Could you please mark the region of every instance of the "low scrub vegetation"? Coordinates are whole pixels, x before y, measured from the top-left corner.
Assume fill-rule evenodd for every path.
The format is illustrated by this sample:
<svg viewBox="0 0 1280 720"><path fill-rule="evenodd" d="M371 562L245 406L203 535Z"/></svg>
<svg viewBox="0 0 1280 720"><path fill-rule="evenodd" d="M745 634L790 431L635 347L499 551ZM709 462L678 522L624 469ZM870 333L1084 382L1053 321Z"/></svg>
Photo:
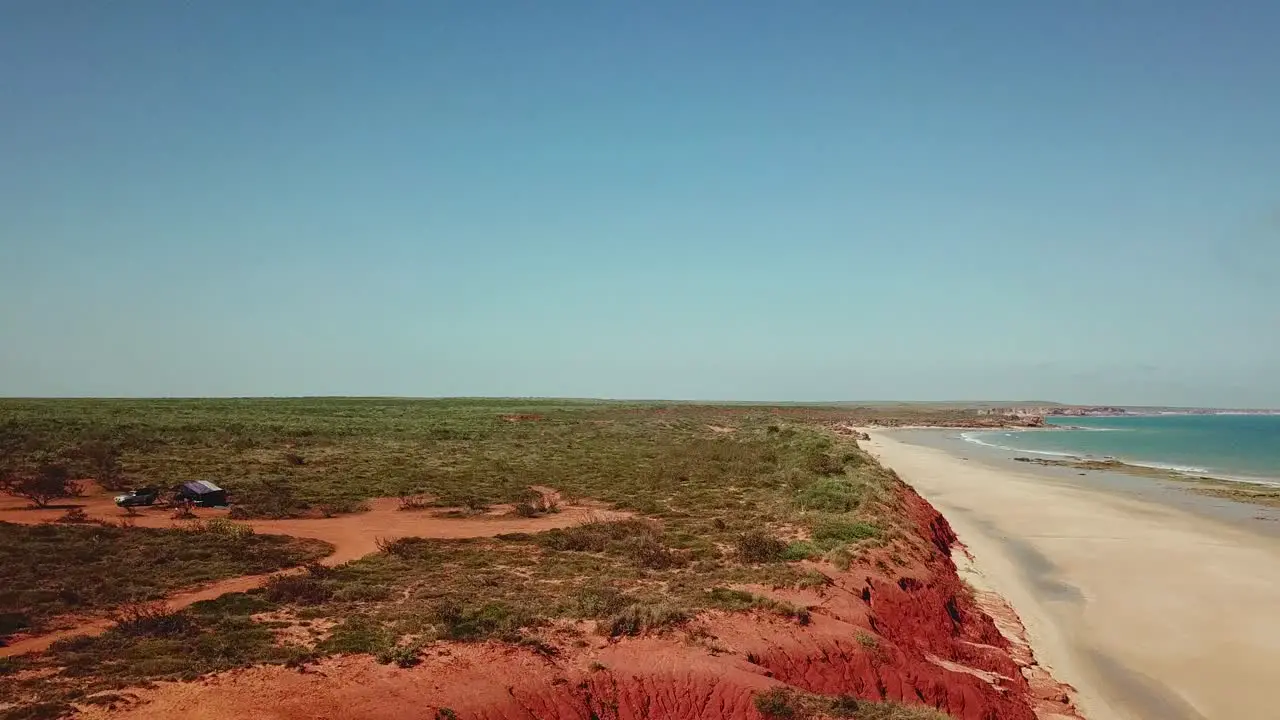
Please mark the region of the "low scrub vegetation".
<svg viewBox="0 0 1280 720"><path fill-rule="evenodd" d="M788 547L786 542L773 536L766 531L760 530L752 530L738 536L735 542L738 557L741 561L749 563L757 563L775 561L783 559Z"/></svg>
<svg viewBox="0 0 1280 720"><path fill-rule="evenodd" d="M767 720L808 720L812 718L848 718L856 720L948 720L948 716L929 707L904 705L897 703L862 700L852 696L822 696L780 686L756 695L754 701L757 711Z"/></svg>
<svg viewBox="0 0 1280 720"><path fill-rule="evenodd" d="M0 522L0 619L0 634L38 630L48 619L59 614L102 611L131 602L158 599L174 590L233 576L266 572L316 559L328 553L330 547L316 541L224 531L199 532L91 525L52 524L29 526Z"/></svg>
<svg viewBox="0 0 1280 720"><path fill-rule="evenodd" d="M528 518L560 509L530 487L553 487L567 497L591 499L634 514L630 519L590 522L559 530L470 540L383 537L376 553L350 563L278 575L259 590L198 604L178 614L118 626L102 636L61 641L37 666L62 667L79 681L61 700L145 680L181 678L255 662L300 663L331 653L369 653L392 664L414 662L421 647L437 640L501 639L535 646L547 624L564 619L592 621L601 635L619 636L676 631L704 609L767 612L805 623L808 610L734 588L821 587L831 581L801 560L850 563L870 544L896 543L910 556L915 539L900 531L893 477L825 425L858 418L861 409L669 406L645 404L480 400L316 399L312 400L0 401L0 443L8 463L30 469L53 458L61 462L87 443L102 476L125 475L133 485L168 485L173 478L214 478L234 497L232 520L185 522L186 530L129 529L70 523L33 527L0 525L0 631L29 629L62 612L101 611L230 575L265 573L317 559L328 551L318 543L255 534L236 517L301 517L356 512L373 497L404 497L407 510L447 507L477 513L501 504ZM312 648L279 645L270 627L252 616L268 610L334 625ZM179 636L165 634L168 623L187 624Z"/></svg>
<svg viewBox="0 0 1280 720"><path fill-rule="evenodd" d="M794 619L802 625L807 625L812 619L808 608L800 607L788 602L737 589L716 587L707 592L708 600L713 606L732 611L763 610L788 618Z"/></svg>
<svg viewBox="0 0 1280 720"><path fill-rule="evenodd" d="M112 616L115 621L114 632L122 635L138 637L177 637L192 631L196 625L191 616L179 611L170 610L163 602L130 602L113 611Z"/></svg>
<svg viewBox="0 0 1280 720"><path fill-rule="evenodd" d="M609 618L604 626L610 636L639 635L647 631L656 631L680 625L688 620L690 616L687 611L664 604L636 604L628 606Z"/></svg>
<svg viewBox="0 0 1280 720"><path fill-rule="evenodd" d="M846 513L855 511L859 505L862 486L843 477L838 478L828 477L812 482L797 493L795 502L803 510L815 510L830 513Z"/></svg>
<svg viewBox="0 0 1280 720"><path fill-rule="evenodd" d="M876 525L866 522L859 521L825 520L817 525L812 532L813 540L823 547L833 547L841 544L855 542L860 540L878 537L882 533Z"/></svg>
<svg viewBox="0 0 1280 720"><path fill-rule="evenodd" d="M59 464L43 464L32 470L9 470L0 475L0 491L11 496L26 499L35 507L48 507L53 501L77 497L83 493L83 484L72 478L71 471L67 466Z"/></svg>
<svg viewBox="0 0 1280 720"><path fill-rule="evenodd" d="M334 589L322 579L311 574L285 574L272 577L264 587L264 596L270 601L276 603L289 603L299 605L316 605L326 602L335 595Z"/></svg>
<svg viewBox="0 0 1280 720"><path fill-rule="evenodd" d="M666 544L662 529L656 522L639 519L628 519L617 521L595 521L564 529L553 530L538 536L540 543L550 549L566 551L609 553L626 556L643 568L664 569L687 564L688 559L685 554L675 551Z"/></svg>

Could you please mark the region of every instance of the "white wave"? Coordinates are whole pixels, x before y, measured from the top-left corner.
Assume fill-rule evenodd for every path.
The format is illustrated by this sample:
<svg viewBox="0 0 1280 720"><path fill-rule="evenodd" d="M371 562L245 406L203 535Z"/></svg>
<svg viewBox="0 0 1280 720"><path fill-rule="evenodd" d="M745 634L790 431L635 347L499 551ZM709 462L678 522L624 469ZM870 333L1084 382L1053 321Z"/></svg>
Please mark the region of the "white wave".
<svg viewBox="0 0 1280 720"><path fill-rule="evenodd" d="M996 435L1012 437L1025 431L1014 433L995 433L988 431L963 432L960 436L963 440L981 446L1013 453L1075 459L1114 461L1132 465L1193 475L1209 477L1218 480L1270 487L1280 487L1280 478L1266 478L1254 476L1231 475L1202 467L1130 460L1110 455L1098 456L1087 454L1082 455L1063 452L1017 448L989 442L977 436L986 435ZM1028 430L1024 432L1035 432Z"/></svg>
<svg viewBox="0 0 1280 720"><path fill-rule="evenodd" d="M1138 461L1122 461L1128 464L1138 466L1184 473L1207 474L1211 472L1209 469L1201 467Z"/></svg>
<svg viewBox="0 0 1280 720"><path fill-rule="evenodd" d="M1010 452L1070 458L1077 457L1076 455L1069 453L1052 451L1036 450L1029 450L990 443L975 436L986 433L962 433L961 436L965 441L983 446ZM1005 433L1004 436L1012 438L1013 434Z"/></svg>

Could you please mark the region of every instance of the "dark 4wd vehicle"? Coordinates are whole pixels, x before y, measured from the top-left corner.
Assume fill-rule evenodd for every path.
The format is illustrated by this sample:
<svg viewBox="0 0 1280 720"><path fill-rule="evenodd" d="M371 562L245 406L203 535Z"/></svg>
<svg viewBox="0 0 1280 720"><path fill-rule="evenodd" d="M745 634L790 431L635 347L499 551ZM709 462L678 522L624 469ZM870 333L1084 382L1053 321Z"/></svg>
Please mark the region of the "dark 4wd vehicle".
<svg viewBox="0 0 1280 720"><path fill-rule="evenodd" d="M155 504L161 494L159 488L141 488L143 489L133 490L121 495L115 497L115 504L120 507L149 506Z"/></svg>

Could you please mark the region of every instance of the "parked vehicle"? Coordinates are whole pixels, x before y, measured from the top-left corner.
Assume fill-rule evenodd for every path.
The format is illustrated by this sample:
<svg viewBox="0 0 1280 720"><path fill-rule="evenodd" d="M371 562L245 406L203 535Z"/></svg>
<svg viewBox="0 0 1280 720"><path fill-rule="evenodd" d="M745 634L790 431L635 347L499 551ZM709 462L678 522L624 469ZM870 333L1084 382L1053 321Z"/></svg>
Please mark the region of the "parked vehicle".
<svg viewBox="0 0 1280 720"><path fill-rule="evenodd" d="M154 505L160 497L160 489L148 487L130 491L115 497L115 504L120 507L126 507L147 506Z"/></svg>

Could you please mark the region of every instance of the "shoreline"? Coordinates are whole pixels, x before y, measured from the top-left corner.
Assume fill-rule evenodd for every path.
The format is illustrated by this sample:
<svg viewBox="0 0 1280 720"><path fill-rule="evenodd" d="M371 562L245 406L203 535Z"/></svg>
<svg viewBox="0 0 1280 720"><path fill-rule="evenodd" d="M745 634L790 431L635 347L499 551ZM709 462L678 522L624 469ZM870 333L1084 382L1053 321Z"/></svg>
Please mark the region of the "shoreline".
<svg viewBox="0 0 1280 720"><path fill-rule="evenodd" d="M1021 620L1036 660L1059 681L1074 686L1080 713L1091 720L1167 719L1184 720L1271 716L1275 709L1268 679L1280 662L1280 583L1280 541L1241 523L1199 515L1169 504L1079 482L1070 473L1036 472L1053 468L1012 468L971 461L956 448L944 449L911 443L887 429L871 428L863 446L944 514L973 558L981 585L1005 597ZM1209 504L1209 497L1188 496Z"/></svg>
<svg viewBox="0 0 1280 720"><path fill-rule="evenodd" d="M1085 469L1103 469L1148 476L1154 472L1167 479L1178 481L1208 481L1280 488L1280 477L1236 475L1205 468L1183 466L1152 461L1137 461L1114 456L1098 456L1076 454L1060 451L1021 449L990 443L969 437L970 433L1001 432L1024 432L1078 430L1090 431L1088 427L1078 426L1056 425L1041 427L1014 427L993 429L983 428L931 428L922 426L902 429L931 429L962 430L961 435L966 442L1005 452L1026 454L1082 463L1106 463L1108 468L1082 468Z"/></svg>

